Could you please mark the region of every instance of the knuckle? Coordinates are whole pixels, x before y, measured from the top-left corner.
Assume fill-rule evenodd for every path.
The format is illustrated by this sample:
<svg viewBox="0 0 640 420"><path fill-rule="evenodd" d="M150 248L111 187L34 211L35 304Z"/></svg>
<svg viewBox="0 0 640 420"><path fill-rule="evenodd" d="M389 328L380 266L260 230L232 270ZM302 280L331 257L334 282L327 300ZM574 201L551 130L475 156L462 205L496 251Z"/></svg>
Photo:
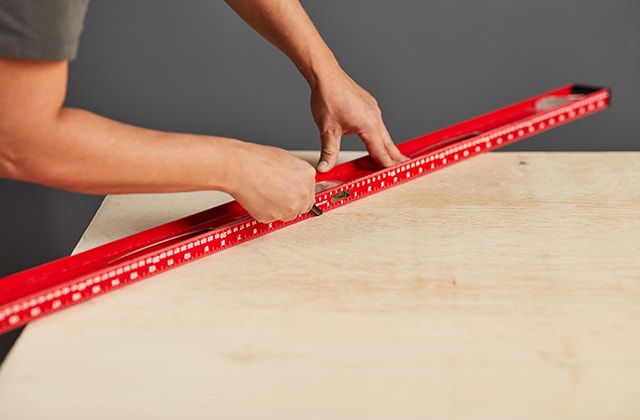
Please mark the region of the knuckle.
<svg viewBox="0 0 640 420"><path fill-rule="evenodd" d="M326 157L333 156L337 155L338 151L333 148L328 146L323 146L321 150L322 155Z"/></svg>

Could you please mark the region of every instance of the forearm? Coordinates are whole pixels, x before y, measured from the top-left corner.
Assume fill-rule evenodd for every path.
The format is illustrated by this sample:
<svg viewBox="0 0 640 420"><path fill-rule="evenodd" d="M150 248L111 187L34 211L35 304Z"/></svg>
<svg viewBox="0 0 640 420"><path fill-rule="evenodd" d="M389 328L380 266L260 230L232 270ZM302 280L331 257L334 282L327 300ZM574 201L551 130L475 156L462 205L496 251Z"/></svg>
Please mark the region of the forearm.
<svg viewBox="0 0 640 420"><path fill-rule="evenodd" d="M226 0L227 4L244 20L260 34L289 57L312 88L326 80L330 80L337 73L342 73L341 69L333 54L320 35L298 0Z"/></svg>
<svg viewBox="0 0 640 420"><path fill-rule="evenodd" d="M221 138L159 132L117 122L82 110L64 107L67 75L67 63L24 60L0 57L0 164L0 177L22 180L75 191L100 194L113 193L169 191L181 191L201 189L215 189L228 190L232 160L237 154L233 149L242 142Z"/></svg>
<svg viewBox="0 0 640 420"><path fill-rule="evenodd" d="M228 190L231 158L236 155L234 148L240 147L240 142L229 139L194 135L160 132L121 123L79 109L62 108L56 117L48 119L41 119L37 125L2 134L14 138L4 143L7 148L3 162L3 176L79 192L101 194L120 193L185 191L209 189Z"/></svg>

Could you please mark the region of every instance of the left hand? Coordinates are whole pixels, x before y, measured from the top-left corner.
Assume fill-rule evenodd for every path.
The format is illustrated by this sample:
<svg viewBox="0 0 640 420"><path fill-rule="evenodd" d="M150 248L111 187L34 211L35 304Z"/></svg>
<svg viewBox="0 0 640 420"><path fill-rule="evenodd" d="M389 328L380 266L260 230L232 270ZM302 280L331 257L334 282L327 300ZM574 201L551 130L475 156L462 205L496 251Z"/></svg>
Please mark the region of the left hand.
<svg viewBox="0 0 640 420"><path fill-rule="evenodd" d="M371 157L379 164L384 167L392 166L408 159L398 149L393 142L382 118L382 114L375 98L343 72L325 81L314 88L311 95L311 111L314 119L320 131L321 139L321 155L317 168L318 172L327 172L335 166L340 150L341 139L343 135L357 134L363 142Z"/></svg>

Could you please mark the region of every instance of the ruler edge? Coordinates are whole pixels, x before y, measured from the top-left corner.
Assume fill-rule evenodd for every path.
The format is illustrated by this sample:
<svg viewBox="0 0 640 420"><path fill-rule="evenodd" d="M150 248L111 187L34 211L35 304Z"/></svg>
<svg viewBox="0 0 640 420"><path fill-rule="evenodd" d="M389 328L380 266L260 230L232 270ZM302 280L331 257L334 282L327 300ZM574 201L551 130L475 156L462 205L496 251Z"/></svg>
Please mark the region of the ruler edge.
<svg viewBox="0 0 640 420"><path fill-rule="evenodd" d="M113 267L102 267L91 272L79 274L73 278L61 280L54 285L14 299L0 306L0 333L7 332L54 312L58 311L152 276L155 272L151 272L122 284L99 290L92 294L82 293L84 289L109 278L104 278L104 272L116 272L126 266L137 264L126 260ZM459 159L461 161L481 153L485 153L579 119L591 115L607 108L610 102L610 88L585 87L591 90L580 99L490 130L456 143L444 147L394 166L380 170L316 194L316 201L319 196L331 196L347 189L349 185L376 177L383 173L403 172L404 168L428 156L439 155L448 155L446 151L454 146L460 147L460 143L481 143L488 138L495 138L504 127L516 127L531 125L531 121L547 119L550 115L562 113L562 110L595 101L601 96L605 105L552 126L519 136L509 141L487 147L475 154ZM133 234L98 246L82 252L65 257L1 278L0 282L10 279L23 277L28 272L72 259L81 260L91 253L99 252L103 247L112 246L121 242L188 219L205 215L209 212L235 205L235 201L231 201ZM409 140L399 145L412 142L469 124L491 115L522 106L547 96L570 93L576 88L580 88L585 85L571 84L535 96L421 136ZM288 222L279 221L263 224L250 218L240 224L250 223L252 228L259 225L264 228L246 239L239 240L180 262L170 267L163 268L160 272L170 269L259 237L307 219L314 216L307 214ZM77 291L68 295L81 297L64 303L60 307L29 314L21 313L53 298L57 291L68 288L71 293L75 282ZM175 244L170 245L166 248L180 248L187 247L212 235L236 228L237 223L197 235ZM317 205L325 212L371 195L366 194L359 197L351 196L331 204ZM446 163L421 174L401 179L387 186L391 187L451 165ZM136 261L142 268L147 260L152 259L162 251L156 250L149 255L142 255ZM356 161L371 158L367 155L339 165L346 167ZM21 312L20 321L16 323L9 323L10 317ZM331 172L322 176L319 180L330 177ZM100 280L96 279L97 273L101 273ZM85 286L77 285L82 279Z"/></svg>

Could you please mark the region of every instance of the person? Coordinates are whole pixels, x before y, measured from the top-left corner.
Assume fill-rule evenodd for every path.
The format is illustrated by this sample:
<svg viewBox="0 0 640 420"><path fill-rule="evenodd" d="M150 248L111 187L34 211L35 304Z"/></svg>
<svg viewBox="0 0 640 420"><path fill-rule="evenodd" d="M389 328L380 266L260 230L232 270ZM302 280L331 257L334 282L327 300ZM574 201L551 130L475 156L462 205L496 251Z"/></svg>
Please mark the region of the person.
<svg viewBox="0 0 640 420"><path fill-rule="evenodd" d="M0 4L0 176L78 192L97 194L171 192L212 189L227 192L258 221L290 220L310 210L314 203L316 169L282 149L224 137L165 132L124 124L84 110L64 106L69 61L75 58L89 0L3 0ZM311 112L320 132L321 150L317 171L326 173L336 165L342 135L358 134L374 160L383 167L391 166L406 159L395 146L385 126L376 100L344 72L298 0L226 0L227 4L246 22L267 40L287 55L308 83L311 94Z"/></svg>

